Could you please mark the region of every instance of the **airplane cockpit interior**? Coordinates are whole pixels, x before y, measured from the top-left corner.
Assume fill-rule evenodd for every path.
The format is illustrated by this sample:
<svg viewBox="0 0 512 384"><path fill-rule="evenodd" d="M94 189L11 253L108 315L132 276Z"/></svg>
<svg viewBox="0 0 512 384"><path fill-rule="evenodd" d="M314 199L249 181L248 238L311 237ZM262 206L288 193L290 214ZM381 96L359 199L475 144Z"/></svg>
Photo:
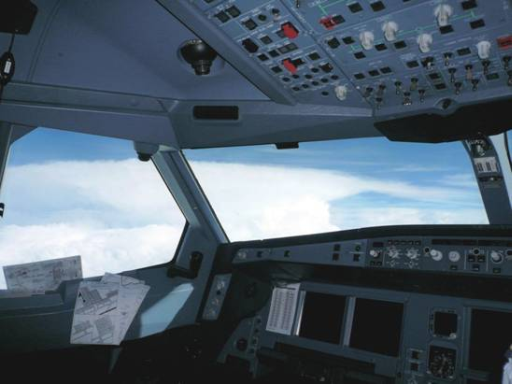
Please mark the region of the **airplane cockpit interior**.
<svg viewBox="0 0 512 384"><path fill-rule="evenodd" d="M201 384L206 383L447 384L512 383L512 0L1 0L0 5L0 235L0 369L2 382L135 383Z"/></svg>

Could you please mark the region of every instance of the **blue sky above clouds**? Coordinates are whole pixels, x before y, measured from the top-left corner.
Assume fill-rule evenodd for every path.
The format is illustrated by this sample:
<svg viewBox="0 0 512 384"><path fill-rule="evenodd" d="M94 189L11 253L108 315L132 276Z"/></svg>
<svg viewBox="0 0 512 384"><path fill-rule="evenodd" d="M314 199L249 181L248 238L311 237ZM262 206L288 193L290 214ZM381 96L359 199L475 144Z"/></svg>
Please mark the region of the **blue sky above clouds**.
<svg viewBox="0 0 512 384"><path fill-rule="evenodd" d="M485 214L468 158L460 143L435 145L392 143L382 138L301 144L300 150L278 151L271 146L186 151L186 155L232 241L303 234L378 225L409 224L487 223ZM142 267L167 261L172 258L184 224L183 218L152 164L138 162L130 142L45 129L40 129L14 144L1 199L7 206L5 218L0 224L0 266L80 254L83 260L85 275L93 275ZM0 276L0 289L4 283Z"/></svg>

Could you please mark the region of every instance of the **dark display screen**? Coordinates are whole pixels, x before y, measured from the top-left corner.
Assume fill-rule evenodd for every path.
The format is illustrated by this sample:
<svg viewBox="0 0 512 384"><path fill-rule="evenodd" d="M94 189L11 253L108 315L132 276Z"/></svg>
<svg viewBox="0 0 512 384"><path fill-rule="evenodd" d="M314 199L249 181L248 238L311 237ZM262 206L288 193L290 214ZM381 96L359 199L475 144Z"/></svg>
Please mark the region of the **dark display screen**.
<svg viewBox="0 0 512 384"><path fill-rule="evenodd" d="M458 327L458 317L456 313L440 312L436 312L434 315L434 328L433 330L435 335L438 336L449 338L456 336Z"/></svg>
<svg viewBox="0 0 512 384"><path fill-rule="evenodd" d="M501 373L506 360L503 356L512 343L512 313L486 310L480 310L472 309L469 357L469 366L471 369L488 372L491 376L488 381L490 383L501 383Z"/></svg>
<svg viewBox="0 0 512 384"><path fill-rule="evenodd" d="M399 356L402 325L403 311L403 304L391 302L367 299L357 299L356 301L349 346L353 348L380 354L395 357Z"/></svg>
<svg viewBox="0 0 512 384"><path fill-rule="evenodd" d="M311 292L307 292L305 298L300 324L299 335L301 337L334 344L340 343L343 321L345 310L346 298L341 296Z"/></svg>

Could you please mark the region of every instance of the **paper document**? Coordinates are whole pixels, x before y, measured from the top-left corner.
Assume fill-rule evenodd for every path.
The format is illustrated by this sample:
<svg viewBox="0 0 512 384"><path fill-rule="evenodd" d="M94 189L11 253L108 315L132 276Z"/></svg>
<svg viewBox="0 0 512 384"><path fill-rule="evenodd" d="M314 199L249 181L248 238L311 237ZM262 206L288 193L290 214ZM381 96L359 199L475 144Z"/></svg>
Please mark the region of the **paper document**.
<svg viewBox="0 0 512 384"><path fill-rule="evenodd" d="M80 284L75 307L71 335L71 344L77 344L118 345L122 342L144 299L150 288L142 281L130 277L106 273L100 281L85 281Z"/></svg>
<svg viewBox="0 0 512 384"><path fill-rule="evenodd" d="M24 291L32 293L44 293L45 291L54 290L64 281L78 279L82 278L81 256L74 256L65 258L22 264L7 266L3 267L4 274L8 290L17 291Z"/></svg>
<svg viewBox="0 0 512 384"><path fill-rule="evenodd" d="M276 287L273 291L270 311L266 329L268 331L287 335L291 335L297 309L297 305L298 301L300 284L292 284L282 287Z"/></svg>

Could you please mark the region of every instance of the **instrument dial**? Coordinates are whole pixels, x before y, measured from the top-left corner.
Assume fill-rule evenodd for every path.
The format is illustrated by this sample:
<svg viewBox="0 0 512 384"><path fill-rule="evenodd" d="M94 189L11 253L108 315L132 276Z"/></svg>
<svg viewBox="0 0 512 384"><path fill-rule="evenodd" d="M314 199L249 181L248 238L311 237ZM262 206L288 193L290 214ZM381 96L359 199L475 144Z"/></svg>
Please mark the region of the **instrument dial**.
<svg viewBox="0 0 512 384"><path fill-rule="evenodd" d="M430 251L430 255L434 261L441 261L443 258L443 254L442 252L438 250L433 249Z"/></svg>
<svg viewBox="0 0 512 384"><path fill-rule="evenodd" d="M418 259L419 257L419 250L415 248L410 248L409 250L408 248L406 255L409 259L414 260Z"/></svg>
<svg viewBox="0 0 512 384"><path fill-rule="evenodd" d="M399 255L399 250L395 247L394 246L389 248L388 247L387 254L391 259L395 259L399 258L400 254Z"/></svg>
<svg viewBox="0 0 512 384"><path fill-rule="evenodd" d="M371 257L374 258L378 258L380 255L380 251L379 251L372 249L371 251L370 249L370 253L369 251Z"/></svg>
<svg viewBox="0 0 512 384"><path fill-rule="evenodd" d="M459 252L457 251L450 251L448 257L451 262L458 262L461 258L461 256Z"/></svg>
<svg viewBox="0 0 512 384"><path fill-rule="evenodd" d="M500 251L492 251L491 254L491 259L493 262L494 263L499 263L503 262L504 258L504 253Z"/></svg>
<svg viewBox="0 0 512 384"><path fill-rule="evenodd" d="M442 347L432 346L430 350L429 357L429 364L428 373L435 377L443 379L452 379L455 377L456 365L456 350Z"/></svg>

